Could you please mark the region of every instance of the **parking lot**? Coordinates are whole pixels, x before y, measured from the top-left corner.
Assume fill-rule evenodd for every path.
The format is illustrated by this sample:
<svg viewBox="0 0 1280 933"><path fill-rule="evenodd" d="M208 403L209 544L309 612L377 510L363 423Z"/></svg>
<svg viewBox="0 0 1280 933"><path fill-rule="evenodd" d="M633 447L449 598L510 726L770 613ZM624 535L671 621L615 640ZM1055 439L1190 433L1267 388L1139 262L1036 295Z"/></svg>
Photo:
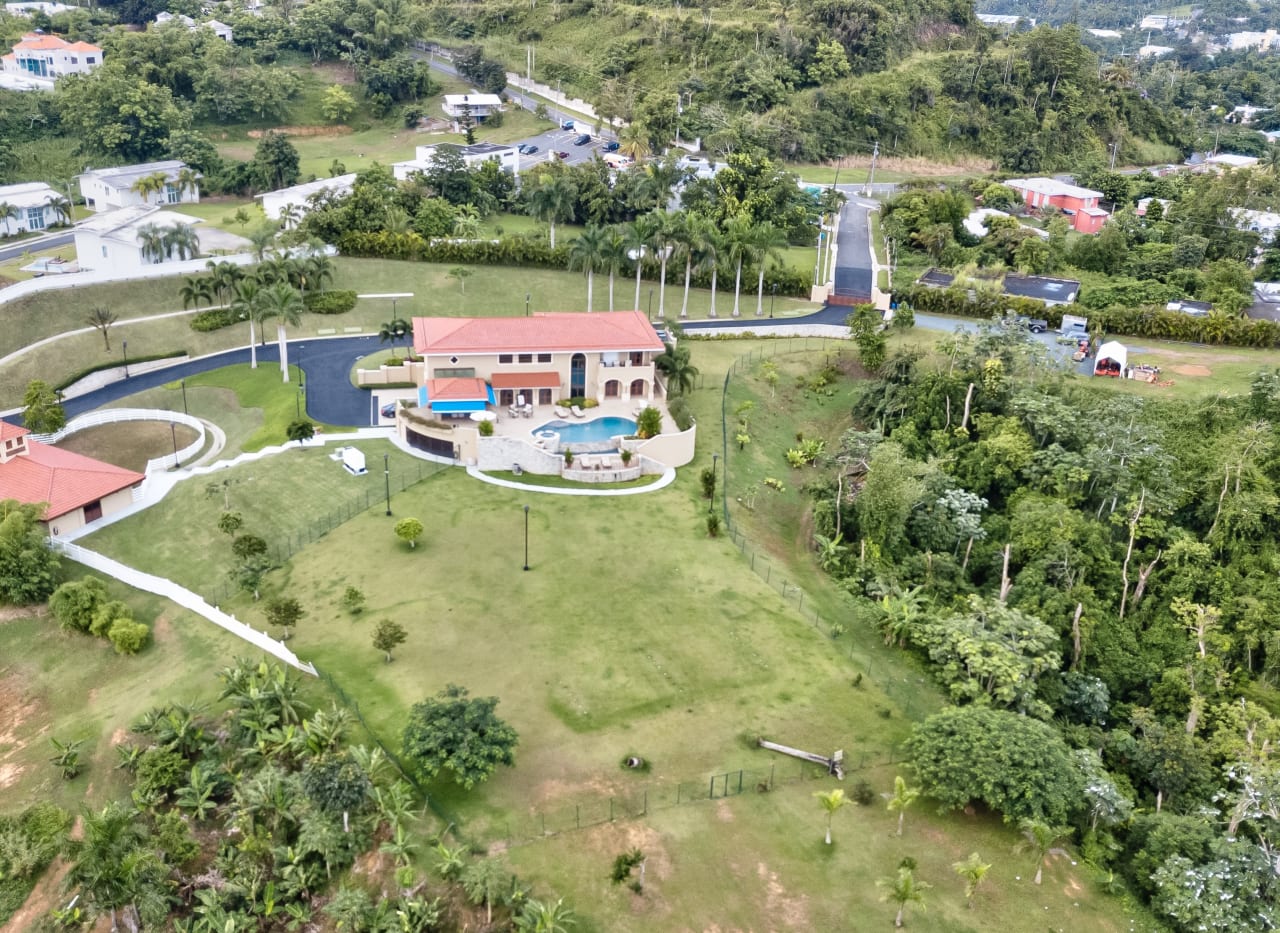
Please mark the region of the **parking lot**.
<svg viewBox="0 0 1280 933"><path fill-rule="evenodd" d="M575 130L554 129L539 135L518 140L513 144L519 146L537 146L536 152L529 154L521 153L520 166L522 170L553 159L559 159L569 164L577 164L589 161L605 151L604 147L611 141L606 138L591 136L589 142L580 145L575 143L583 135L589 135L589 130L585 129L581 132Z"/></svg>

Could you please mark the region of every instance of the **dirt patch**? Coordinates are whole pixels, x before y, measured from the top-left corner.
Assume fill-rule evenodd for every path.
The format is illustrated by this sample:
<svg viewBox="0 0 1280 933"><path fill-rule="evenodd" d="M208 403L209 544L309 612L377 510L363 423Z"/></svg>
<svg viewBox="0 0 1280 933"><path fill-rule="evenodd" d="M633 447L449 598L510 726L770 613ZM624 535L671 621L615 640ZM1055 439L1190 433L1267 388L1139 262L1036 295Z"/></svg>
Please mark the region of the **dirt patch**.
<svg viewBox="0 0 1280 933"><path fill-rule="evenodd" d="M990 173L996 170L996 164L989 161L978 159L968 159L956 160L950 163L940 163L922 158L881 156L877 162L877 167L882 171L894 172L915 176L927 177ZM828 164L837 165L842 168L870 168L871 156L849 156Z"/></svg>
<svg viewBox="0 0 1280 933"><path fill-rule="evenodd" d="M533 810L544 808L547 803L561 800L566 797L580 798L590 795L606 798L618 795L618 786L599 778L576 783L555 780L544 781L535 788Z"/></svg>
<svg viewBox="0 0 1280 933"><path fill-rule="evenodd" d="M1208 367L1201 365L1184 364L1170 367L1173 372L1186 376L1198 376L1203 377L1212 375L1211 371Z"/></svg>
<svg viewBox="0 0 1280 933"><path fill-rule="evenodd" d="M170 618L167 614L162 614L154 620L152 632L152 637L155 642L167 642L172 638L173 634L172 624Z"/></svg>
<svg viewBox="0 0 1280 933"><path fill-rule="evenodd" d="M0 764L0 790L14 785L24 772L24 768L12 763Z"/></svg>
<svg viewBox="0 0 1280 933"><path fill-rule="evenodd" d="M352 85L356 84L356 77L348 66L332 63L325 63L313 62L311 67L313 72L323 80L331 84Z"/></svg>
<svg viewBox="0 0 1280 933"><path fill-rule="evenodd" d="M53 908L64 906L66 895L62 888L63 882L70 868L70 864L59 857L49 867L33 889L24 903L0 929L0 933L18 933L36 928L41 918L46 916Z"/></svg>
<svg viewBox="0 0 1280 933"><path fill-rule="evenodd" d="M791 929L810 929L806 896L792 897L787 894L776 873L769 870L766 864L762 862L757 865L757 874L765 894L765 907L768 918L772 921Z"/></svg>
<svg viewBox="0 0 1280 933"><path fill-rule="evenodd" d="M716 810L716 817L721 822L730 823L734 821L734 815L731 808L726 800L721 799L717 801Z"/></svg>
<svg viewBox="0 0 1280 933"><path fill-rule="evenodd" d="M37 606L16 606L0 607L0 624L7 622L32 618L42 618L48 614L47 605Z"/></svg>
<svg viewBox="0 0 1280 933"><path fill-rule="evenodd" d="M25 694L21 688L15 675L0 680L0 708L6 711L5 721L0 726L0 748L14 746L5 758L24 747L25 743L19 742L18 733L40 709L40 703L35 697Z"/></svg>
<svg viewBox="0 0 1280 933"><path fill-rule="evenodd" d="M353 132L351 127L343 125L336 125L332 126L287 126L277 127L266 130L250 130L247 134L250 138L258 139L269 133L276 133L288 137L322 137L347 135Z"/></svg>

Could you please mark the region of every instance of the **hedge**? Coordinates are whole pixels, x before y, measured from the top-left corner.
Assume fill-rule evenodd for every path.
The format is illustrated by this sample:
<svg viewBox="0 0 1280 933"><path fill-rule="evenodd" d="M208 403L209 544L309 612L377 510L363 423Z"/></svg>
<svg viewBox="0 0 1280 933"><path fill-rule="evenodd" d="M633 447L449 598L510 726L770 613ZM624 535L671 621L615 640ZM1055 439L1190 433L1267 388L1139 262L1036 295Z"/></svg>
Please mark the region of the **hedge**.
<svg viewBox="0 0 1280 933"><path fill-rule="evenodd" d="M191 318L190 325L193 330L203 333L210 332L230 326L240 322L241 318L228 307L212 309L198 313Z"/></svg>
<svg viewBox="0 0 1280 933"><path fill-rule="evenodd" d="M1093 311L1085 304L1091 327L1099 326L1108 334L1205 344L1270 348L1280 346L1280 323L1214 314L1198 317L1164 309L1162 305L1131 307L1114 306ZM963 288L935 289L922 286L913 286L895 293L896 301L906 301L915 311L987 319L1004 315L1007 311L1046 318L1051 328L1059 328L1063 314L1076 310L1071 306L1047 306L1029 299L982 295L972 296Z"/></svg>
<svg viewBox="0 0 1280 933"><path fill-rule="evenodd" d="M304 295L304 304L307 311L312 313L325 315L346 313L354 308L357 300L357 293L353 290L330 290L318 292L312 292Z"/></svg>
<svg viewBox="0 0 1280 933"><path fill-rule="evenodd" d="M119 367L125 362L123 360L100 363L79 371L68 377L54 386L55 391L61 392L82 379L94 373ZM135 364L186 357L190 355L188 350L181 349L173 351L132 357L128 359L128 364Z"/></svg>
<svg viewBox="0 0 1280 933"><path fill-rule="evenodd" d="M343 255L367 258L382 258L458 265L498 265L568 269L570 246L565 242L552 249L548 241L520 236L513 236L492 240L427 239L414 232L399 233L350 231L339 238L337 246ZM774 266L766 269L764 287L766 296L771 295L774 284L781 296L808 298L812 283L810 270ZM742 281L743 296L754 295L758 286L758 272L744 265ZM666 279L668 285L684 285L684 263L669 263ZM693 287L710 288L710 272L696 272L690 279ZM716 289L723 294L733 282L732 269L719 275ZM647 278L656 278L660 267L658 263L645 262Z"/></svg>

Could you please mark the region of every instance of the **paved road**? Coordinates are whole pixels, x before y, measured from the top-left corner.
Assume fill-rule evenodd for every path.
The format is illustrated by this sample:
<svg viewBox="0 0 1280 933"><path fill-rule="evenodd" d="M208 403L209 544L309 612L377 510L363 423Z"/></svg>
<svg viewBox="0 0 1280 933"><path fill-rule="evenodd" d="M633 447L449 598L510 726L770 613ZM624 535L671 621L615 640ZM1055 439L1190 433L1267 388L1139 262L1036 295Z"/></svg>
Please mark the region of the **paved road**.
<svg viewBox="0 0 1280 933"><path fill-rule="evenodd" d="M0 262L5 262L20 257L29 250L33 252L46 250L74 243L74 237L72 232L66 232L38 239L26 240L14 245L0 248Z"/></svg>
<svg viewBox="0 0 1280 933"><path fill-rule="evenodd" d="M305 411L311 419L328 425L365 427L376 423L372 409L372 393L350 385L349 373L356 360L377 350L379 345L375 335L356 337L289 341L290 363L300 364L305 376ZM247 347L199 359L164 369L136 375L65 402L64 408L69 418L114 402L138 392L221 367L249 361L250 353ZM272 342L257 349L258 365L279 368L278 346Z"/></svg>
<svg viewBox="0 0 1280 933"><path fill-rule="evenodd" d="M871 301L875 276L869 245L871 203L853 197L841 210L837 246L837 255L834 273L834 295L851 297L864 301Z"/></svg>

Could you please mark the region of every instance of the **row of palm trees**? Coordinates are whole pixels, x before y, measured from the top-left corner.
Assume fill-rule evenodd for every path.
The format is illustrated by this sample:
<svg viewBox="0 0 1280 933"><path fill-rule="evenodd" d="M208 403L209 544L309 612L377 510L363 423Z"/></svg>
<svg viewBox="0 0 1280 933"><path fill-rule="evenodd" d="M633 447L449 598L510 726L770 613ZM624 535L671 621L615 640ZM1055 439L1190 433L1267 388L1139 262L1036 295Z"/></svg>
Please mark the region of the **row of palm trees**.
<svg viewBox="0 0 1280 933"><path fill-rule="evenodd" d="M145 203L151 203L151 195L162 195L170 184L167 174L163 172L155 172L137 179L132 185L130 190L141 195ZM179 197L188 190L195 190L200 177L198 173L189 167L183 167L177 174L173 185L178 191ZM158 198L156 203L162 203L163 198Z"/></svg>
<svg viewBox="0 0 1280 933"><path fill-rule="evenodd" d="M175 256L182 261L199 257L200 243L193 224L177 223L171 226L163 226L153 223L149 223L138 228L137 236L143 260L154 264L162 262Z"/></svg>
<svg viewBox="0 0 1280 933"><path fill-rule="evenodd" d="M732 269L734 277L733 317L740 316L743 266L757 270L757 317L763 314L764 279L767 263L781 264L788 241L784 231L770 221L755 223L743 215L732 219L722 228L712 220L695 212L655 212L639 216L632 223L610 226L589 225L570 244L569 269L587 274L587 312L592 312L594 275L598 271L609 275L609 311L615 310L614 279L630 263L635 263L635 306L639 307L643 265L646 260L659 263L659 318L665 317L665 296L668 265L673 262L684 264L683 289L680 318L687 317L691 282L694 274L711 274L711 317L716 317L718 273Z"/></svg>
<svg viewBox="0 0 1280 933"><path fill-rule="evenodd" d="M297 258L275 254L249 270L230 262L208 262L208 275L186 279L180 291L184 306L198 308L206 302L212 307L228 308L237 320L248 320L250 330L251 368L257 369L258 325L264 328L267 320L276 320L282 382L289 382L286 326L297 326L306 307L304 297L308 290L322 291L325 282L333 278L333 264L328 257L320 254Z"/></svg>
<svg viewBox="0 0 1280 933"><path fill-rule="evenodd" d="M68 223L72 216L72 204L69 199L60 195L54 194L47 198L44 206L53 210L57 218L56 223ZM5 201L0 201L0 226L11 219L16 220L21 220L24 212L22 208Z"/></svg>

